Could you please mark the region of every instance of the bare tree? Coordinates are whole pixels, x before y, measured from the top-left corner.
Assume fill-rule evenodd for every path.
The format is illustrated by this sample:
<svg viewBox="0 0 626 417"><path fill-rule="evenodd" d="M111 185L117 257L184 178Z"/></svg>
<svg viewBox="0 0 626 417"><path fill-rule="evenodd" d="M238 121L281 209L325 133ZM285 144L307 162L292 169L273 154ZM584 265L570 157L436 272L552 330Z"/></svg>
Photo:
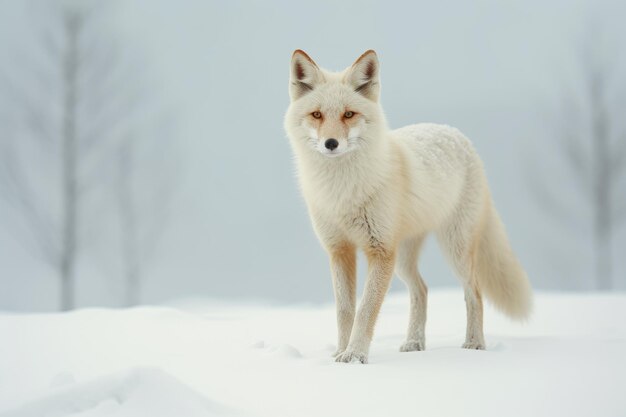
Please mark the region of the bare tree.
<svg viewBox="0 0 626 417"><path fill-rule="evenodd" d="M626 123L623 96L626 80L618 70L618 65L608 54L604 54L601 40L594 31L586 37L579 54L580 70L580 85L563 96L561 112L557 124L557 134L562 152L571 171L569 177L576 182L591 216L590 228L594 251L595 284L597 289L609 289L614 287L612 268L613 262L612 242L614 234L626 217L626 193L623 188L626 177ZM571 211L558 202L543 188L547 185L535 181L535 188L539 190L541 203L555 215L561 217Z"/></svg>
<svg viewBox="0 0 626 417"><path fill-rule="evenodd" d="M62 234L61 238L60 269L62 285L61 306L62 310L69 310L75 306L75 271L77 248L77 240L79 205L78 190L78 163L77 116L79 49L79 39L84 24L85 16L81 11L66 9L62 15L64 33L66 41L66 51L62 59L63 85L63 104L62 161L61 165L63 169L62 176Z"/></svg>
<svg viewBox="0 0 626 417"><path fill-rule="evenodd" d="M83 56L80 46L87 12L79 8L60 7L55 14L59 24L54 32L51 25L42 30L42 49L52 70L44 74L40 64L30 63L33 67L27 68L27 74L21 73L3 77L4 97L15 104L21 114L14 115L24 121L20 127L12 131L12 137L5 137L4 143L2 179L6 196L27 219L35 245L31 247L49 263L58 269L61 281L60 304L64 311L75 306L75 274L80 206L79 160L82 152L77 134L79 90L79 74ZM51 185L59 187L60 213L36 197L39 190L34 190L31 183L34 169L51 168L55 170L60 167L60 175L57 181L50 181ZM58 158L57 163L38 166L34 160L29 161L19 158L26 147L20 140L29 140L44 147L43 153L52 158ZM33 84L29 76L47 87L40 91L25 91L24 86ZM50 109L50 114L56 106L61 123L51 119L45 106L50 103L55 103ZM47 171L45 175L56 177L55 173ZM50 94L41 100L40 94Z"/></svg>
<svg viewBox="0 0 626 417"><path fill-rule="evenodd" d="M3 187L3 194L23 218L29 234L19 233L28 248L58 271L61 285L60 306L67 311L75 306L76 267L79 251L86 247L86 237L105 223L103 219L109 214L108 206L119 207L122 241L122 255L128 287L127 303L138 301L140 262L139 235L144 224L137 218L155 218L155 211L143 205L132 184L140 182L134 174L147 166L161 174L153 176L163 199L167 193L162 190L168 181L159 181L159 176L166 175L167 167L147 164L137 167L138 138L148 132L144 125L150 125L151 119L144 115L144 122L137 122L141 117L135 109L151 107L144 102L139 106L144 94L135 60L117 43L104 23L102 3L84 2L49 2L42 19L38 21L40 32L33 54L37 58L26 58L22 64L0 69L0 107L13 108L10 120L14 121L10 135L2 136L1 145L0 183ZM103 196L97 214L87 210L90 197L99 192ZM163 222L152 222L150 227L159 228ZM28 86L39 84L39 90L31 91ZM136 188L150 189L150 185L143 183Z"/></svg>
<svg viewBox="0 0 626 417"><path fill-rule="evenodd" d="M125 304L131 306L140 303L140 277L141 273L140 266L140 251L139 246L137 210L133 184L134 149L132 140L127 140L119 149L119 164L117 180L117 191L118 197L121 228L121 254L125 278Z"/></svg>
<svg viewBox="0 0 626 417"><path fill-rule="evenodd" d="M137 126L127 134L126 139L118 147L118 173L115 186L116 188L121 234L120 252L125 280L125 304L129 306L140 304L143 280L144 264L152 255L166 223L176 179L177 158L171 145L172 131L173 126L169 117L162 116L159 123L151 123L148 129L141 129Z"/></svg>

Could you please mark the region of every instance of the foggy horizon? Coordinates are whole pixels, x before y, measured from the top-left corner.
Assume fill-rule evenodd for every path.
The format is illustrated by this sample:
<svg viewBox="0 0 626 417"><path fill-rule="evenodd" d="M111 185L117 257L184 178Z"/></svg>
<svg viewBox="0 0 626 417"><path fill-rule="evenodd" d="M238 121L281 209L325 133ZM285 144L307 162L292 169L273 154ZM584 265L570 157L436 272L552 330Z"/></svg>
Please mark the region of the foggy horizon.
<svg viewBox="0 0 626 417"><path fill-rule="evenodd" d="M142 135L142 154L151 165L142 174L142 189L167 183L167 195L145 204L164 211L145 254L141 256L141 304L150 304L185 298L210 298L218 300L257 300L280 303L325 303L334 300L327 256L315 237L297 184L292 153L283 128L283 119L288 103L289 60L294 49L304 49L321 68L343 70L367 49L376 49L381 65L382 105L391 129L424 121L456 126L472 141L484 163L495 204L507 228L511 242L536 291L592 291L596 289L590 211L557 138L563 102L582 94L580 52L587 34L598 34L597 52L608 57L617 85L626 88L625 64L619 40L626 36L620 17L625 15L626 5L616 2L567 1L502 3L490 1L403 5L319 2L302 17L294 19L293 3L279 1L269 5L252 1L223 3L196 1L180 2L138 0L99 6L99 35L112 40L131 71L129 86L141 82L146 90L139 105L129 106L128 117L148 133ZM124 306L124 273L119 254L122 225L99 188L88 199L80 228L87 235L78 242L76 306ZM59 277L54 268L34 256L28 242L28 227L19 210L0 198L0 310L47 311L58 310ZM8 128L21 106L2 92L2 82L15 78L43 103L51 98L45 90L35 88L37 73L52 74L42 50L40 22L49 19L38 2L3 1L0 6L0 132L6 141L21 137ZM420 258L420 270L428 287L461 286L431 237ZM626 291L626 260L618 254L626 245L626 224L616 222L611 244L613 290ZM46 164L39 159L19 160L36 179L41 207L56 207L54 178L46 178ZM562 214L550 214L535 187L536 181L542 183L552 199L567 208ZM116 167L86 160L85 167L96 169L96 179L115 178ZM365 265L359 262L359 287L364 283ZM391 291L405 291L402 283L394 278ZM623 178L616 189L626 189Z"/></svg>

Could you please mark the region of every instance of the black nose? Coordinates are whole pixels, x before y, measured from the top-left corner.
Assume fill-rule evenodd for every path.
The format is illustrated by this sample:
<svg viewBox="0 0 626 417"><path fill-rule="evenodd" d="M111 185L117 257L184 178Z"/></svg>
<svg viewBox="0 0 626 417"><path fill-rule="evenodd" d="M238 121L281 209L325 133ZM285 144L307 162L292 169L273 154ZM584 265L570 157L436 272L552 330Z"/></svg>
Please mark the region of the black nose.
<svg viewBox="0 0 626 417"><path fill-rule="evenodd" d="M332 138L325 140L325 147L331 151L337 148L339 144L337 140L333 138Z"/></svg>

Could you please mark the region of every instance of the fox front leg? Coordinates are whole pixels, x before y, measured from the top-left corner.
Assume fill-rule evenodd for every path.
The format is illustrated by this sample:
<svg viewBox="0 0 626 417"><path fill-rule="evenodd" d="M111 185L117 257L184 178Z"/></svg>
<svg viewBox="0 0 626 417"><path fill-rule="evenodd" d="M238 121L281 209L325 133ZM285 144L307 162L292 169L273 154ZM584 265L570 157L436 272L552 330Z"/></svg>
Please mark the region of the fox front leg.
<svg viewBox="0 0 626 417"><path fill-rule="evenodd" d="M367 253L368 263L368 276L365 287L362 300L357 313L349 342L345 351L337 356L336 361L345 363L354 362L367 363L368 359L369 348L378 314L389 285L394 269L394 255L384 250L378 250Z"/></svg>
<svg viewBox="0 0 626 417"><path fill-rule="evenodd" d="M356 301L356 249L353 245L345 243L337 246L330 251L330 259L332 276L336 306L338 338L337 349L333 356L337 356L346 350L349 341L355 315Z"/></svg>

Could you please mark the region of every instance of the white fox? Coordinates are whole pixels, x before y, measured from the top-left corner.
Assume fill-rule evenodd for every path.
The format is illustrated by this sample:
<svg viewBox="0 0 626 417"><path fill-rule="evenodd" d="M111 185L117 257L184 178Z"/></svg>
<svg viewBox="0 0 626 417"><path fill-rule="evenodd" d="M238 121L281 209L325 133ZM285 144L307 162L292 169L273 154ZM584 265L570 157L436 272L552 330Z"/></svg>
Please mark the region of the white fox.
<svg viewBox="0 0 626 417"><path fill-rule="evenodd" d="M428 232L434 232L464 286L467 315L467 325L464 349L484 349L482 293L500 310L512 318L523 319L529 315L532 302L531 288L525 273L511 249L502 223L494 207L481 161L468 139L458 130L447 126L423 123L390 131L379 102L379 64L376 53L371 50L360 56L352 66L339 73L322 70L304 51L296 50L291 59L290 102L284 123L297 161L300 184L316 234L329 255L337 307L338 347L335 356L338 362L367 362L376 319L394 271L402 278L410 292L410 317L406 341L400 348L402 352L423 350L425 346L424 330L426 321L427 289L417 268L418 254ZM356 312L356 249L364 250L368 263L368 276L359 308Z"/></svg>

